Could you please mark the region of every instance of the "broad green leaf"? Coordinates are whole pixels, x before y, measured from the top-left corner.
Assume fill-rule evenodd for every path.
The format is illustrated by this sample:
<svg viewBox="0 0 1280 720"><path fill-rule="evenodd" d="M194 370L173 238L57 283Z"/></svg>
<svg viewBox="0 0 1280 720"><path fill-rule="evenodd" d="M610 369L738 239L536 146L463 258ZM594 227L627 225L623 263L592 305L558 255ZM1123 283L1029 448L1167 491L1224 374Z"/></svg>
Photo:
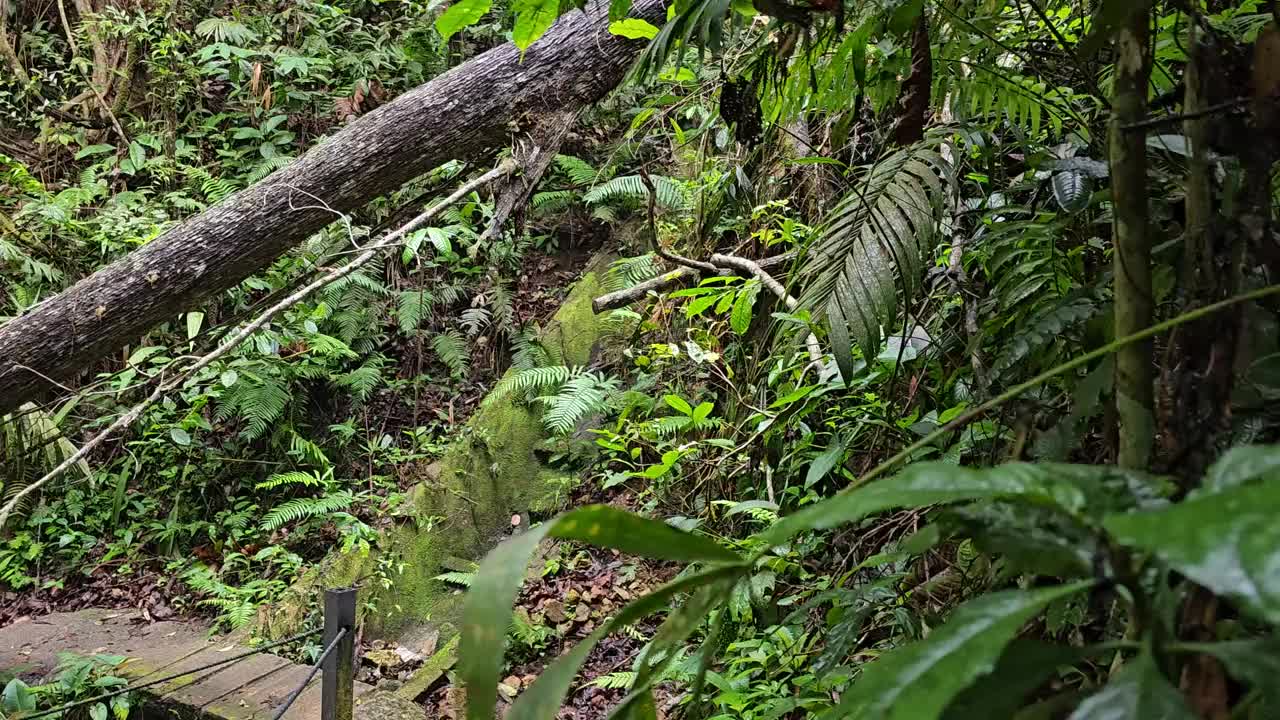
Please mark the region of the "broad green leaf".
<svg viewBox="0 0 1280 720"><path fill-rule="evenodd" d="M36 697L30 690L29 686L20 679L14 678L7 683L0 698L3 702L3 709L8 713L30 713L36 710Z"/></svg>
<svg viewBox="0 0 1280 720"><path fill-rule="evenodd" d="M845 695L835 715L841 717L883 718L887 720L934 720L941 717L951 702L976 680L993 671L1005 649L1023 625L1052 601L1088 588L1094 582L1086 581L1067 585L1030 590L1011 590L994 593L971 600L958 607L941 627L935 629L926 639L893 651L867 666L862 676Z"/></svg>
<svg viewBox="0 0 1280 720"><path fill-rule="evenodd" d="M135 366L141 364L150 358L164 351L165 348L161 346L143 346L132 352L126 364Z"/></svg>
<svg viewBox="0 0 1280 720"><path fill-rule="evenodd" d="M89 713L91 720L107 720L109 713L107 706L101 703L96 703L90 706Z"/></svg>
<svg viewBox="0 0 1280 720"><path fill-rule="evenodd" d="M1227 597L1271 623L1280 623L1280 524L1274 522L1280 510L1280 479L1266 482L1240 486L1214 494L1202 495L1163 509L1108 517L1103 525L1120 542L1152 553L1176 570L1217 593Z"/></svg>
<svg viewBox="0 0 1280 720"><path fill-rule="evenodd" d="M175 427L170 430L170 436L175 443L180 446L189 446L192 441L190 434L184 429L179 427Z"/></svg>
<svg viewBox="0 0 1280 720"><path fill-rule="evenodd" d="M736 334L741 335L746 333L750 325L754 303L760 287L760 282L754 279L747 282L744 287L738 294L734 304L731 316L731 327Z"/></svg>
<svg viewBox="0 0 1280 720"><path fill-rule="evenodd" d="M1186 705L1181 695L1162 675L1149 654L1144 652L1129 663L1101 690L1083 701L1069 717L1070 720L1194 720L1195 716Z"/></svg>
<svg viewBox="0 0 1280 720"><path fill-rule="evenodd" d="M1263 446L1245 446L1233 448L1226 453L1208 469L1202 483L1205 490L1216 492L1246 483L1280 471L1280 446L1272 445Z"/></svg>
<svg viewBox="0 0 1280 720"><path fill-rule="evenodd" d="M559 657L541 673L533 685L519 697L507 716L507 720L532 720L554 717L561 705L579 669L594 646L604 637L661 610L669 608L675 597L713 582L736 578L748 570L748 566L731 566L713 569L675 580L631 602L606 624L580 642L569 652Z"/></svg>
<svg viewBox="0 0 1280 720"><path fill-rule="evenodd" d="M482 563L469 590L463 615L458 672L468 691L467 720L492 720L496 692L504 657L506 628L510 625L513 604L530 557L540 541L548 536L581 541L650 558L682 562L705 561L733 564L743 561L740 557L707 538L680 531L660 521L649 519L605 505L593 505L569 512L503 542L488 554Z"/></svg>
<svg viewBox="0 0 1280 720"><path fill-rule="evenodd" d="M75 154L74 159L79 160L91 156L116 151L115 146L107 144L95 144L83 148Z"/></svg>
<svg viewBox="0 0 1280 720"><path fill-rule="evenodd" d="M959 694L947 708L943 716L944 720L983 720L1012 717L1022 705L1026 697L1052 677L1059 667L1073 665L1082 655L1081 649L1027 639L1015 639L1007 647L992 671Z"/></svg>
<svg viewBox="0 0 1280 720"><path fill-rule="evenodd" d="M186 313L186 326L187 336L189 340L198 335L202 326L204 318L204 312L192 312Z"/></svg>
<svg viewBox="0 0 1280 720"><path fill-rule="evenodd" d="M451 36L464 28L477 23L490 9L493 0L459 0L449 6L447 10L436 19L435 25L443 40L447 41Z"/></svg>
<svg viewBox="0 0 1280 720"><path fill-rule="evenodd" d="M493 720L496 692L504 659L506 631L511 621L512 607L531 554L553 525L554 521L530 529L500 544L486 556L475 576L468 592L461 632L458 672L467 693L467 720Z"/></svg>
<svg viewBox="0 0 1280 720"><path fill-rule="evenodd" d="M622 20L611 22L608 28L611 34L631 39L652 39L658 34L658 28L645 20L636 18L627 18Z"/></svg>
<svg viewBox="0 0 1280 720"><path fill-rule="evenodd" d="M146 152L142 145L136 142L130 143L128 154L130 160L135 170L141 170L145 164L146 156Z"/></svg>
<svg viewBox="0 0 1280 720"><path fill-rule="evenodd" d="M852 522L883 511L981 499L1012 499L1060 508L1074 514L1084 510L1087 495L1082 488L1091 479L1097 481L1113 469L1101 466L1013 463L987 469L976 470L939 462L913 464L897 475L819 502L784 518L762 534L761 539L768 546L780 545L799 532L825 529Z"/></svg>
<svg viewBox="0 0 1280 720"><path fill-rule="evenodd" d="M235 384L238 379L238 374L234 369L229 369L222 372L220 376L220 380L224 387L229 388Z"/></svg>
<svg viewBox="0 0 1280 720"><path fill-rule="evenodd" d="M843 436L839 436L833 442L829 448L815 458L811 463L806 476L804 484L807 489L828 475L836 466L843 457L846 447L846 440Z"/></svg>
<svg viewBox="0 0 1280 720"><path fill-rule="evenodd" d="M672 394L664 395L664 400L669 406L687 416L691 416L694 410L689 403L677 395Z"/></svg>
<svg viewBox="0 0 1280 720"><path fill-rule="evenodd" d="M559 0L515 0L512 9L516 17L512 35L513 42L522 53L550 28L558 16L559 12Z"/></svg>

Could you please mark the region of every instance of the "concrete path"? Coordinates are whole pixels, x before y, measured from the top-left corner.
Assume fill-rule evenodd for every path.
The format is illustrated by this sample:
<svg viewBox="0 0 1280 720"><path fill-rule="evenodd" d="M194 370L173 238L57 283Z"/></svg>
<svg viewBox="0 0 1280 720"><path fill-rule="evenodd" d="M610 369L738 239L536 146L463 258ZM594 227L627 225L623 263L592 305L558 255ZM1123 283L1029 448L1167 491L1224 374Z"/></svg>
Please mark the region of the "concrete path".
<svg viewBox="0 0 1280 720"><path fill-rule="evenodd" d="M56 614L19 622L0 629L0 672L26 678L43 678L57 666L59 653L123 655L129 659L117 670L119 675L137 683L201 666L247 651L242 637L210 637L205 626L183 622L147 622L139 613L128 611L86 610ZM269 654L260 654L228 665L186 676L145 691L169 703L199 710L206 717L227 720L265 720L272 717L274 709L300 684L310 668ZM373 692L370 685L356 682L355 692L357 699L356 717L370 720L424 718L424 711L417 705L397 703L394 716L390 711L388 693ZM320 678L319 673L285 716L286 720L318 720L320 716ZM190 709L180 715L191 717Z"/></svg>

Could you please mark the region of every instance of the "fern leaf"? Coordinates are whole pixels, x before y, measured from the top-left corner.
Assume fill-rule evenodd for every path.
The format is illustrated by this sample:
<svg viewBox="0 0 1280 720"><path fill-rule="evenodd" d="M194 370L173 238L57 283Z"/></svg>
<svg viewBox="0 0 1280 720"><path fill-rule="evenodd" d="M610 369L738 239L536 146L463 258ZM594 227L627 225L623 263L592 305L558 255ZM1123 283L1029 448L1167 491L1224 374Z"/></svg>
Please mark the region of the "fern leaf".
<svg viewBox="0 0 1280 720"><path fill-rule="evenodd" d="M427 291L420 289L400 292L398 296L397 309L397 318L400 331L406 335L412 335L419 327L423 318L430 313L434 303L434 297Z"/></svg>
<svg viewBox="0 0 1280 720"><path fill-rule="evenodd" d="M288 485L310 487L322 485L322 479L315 474L299 471L289 471L289 472L273 474L263 481L256 484L255 489L261 490L277 488Z"/></svg>
<svg viewBox="0 0 1280 720"><path fill-rule="evenodd" d="M451 329L445 332L434 335L431 339L431 345L438 358L447 366L454 375L460 377L466 374L470 358L466 340L458 331Z"/></svg>
<svg viewBox="0 0 1280 720"><path fill-rule="evenodd" d="M555 160L556 167L563 172L575 186L589 186L594 182L599 173L588 163L574 156L564 155L556 155Z"/></svg>
<svg viewBox="0 0 1280 720"><path fill-rule="evenodd" d="M572 368L561 365L556 366L538 367L508 372L493 388L483 402L487 405L498 401L512 394L527 394L533 392L541 392L556 387L582 372L580 368Z"/></svg>
<svg viewBox="0 0 1280 720"><path fill-rule="evenodd" d="M584 195L584 201L589 205L597 205L609 203L628 203L638 205L647 205L649 193L641 176L637 175L619 176L596 186ZM682 210L688 207L689 203L685 190L679 182L669 177L661 176L650 176L653 184L655 201L658 206L671 210Z"/></svg>
<svg viewBox="0 0 1280 720"><path fill-rule="evenodd" d="M347 490L317 498L296 498L277 506L267 513L262 522L263 529L268 532L277 530L285 525L309 518L338 512L347 508L354 502L354 495Z"/></svg>

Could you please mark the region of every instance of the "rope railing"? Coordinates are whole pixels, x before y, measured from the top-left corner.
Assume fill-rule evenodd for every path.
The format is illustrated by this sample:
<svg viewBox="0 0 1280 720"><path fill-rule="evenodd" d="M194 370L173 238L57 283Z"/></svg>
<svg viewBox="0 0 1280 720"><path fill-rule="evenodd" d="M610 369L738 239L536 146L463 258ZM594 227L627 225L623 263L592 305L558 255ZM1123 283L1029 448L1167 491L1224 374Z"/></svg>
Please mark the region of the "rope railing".
<svg viewBox="0 0 1280 720"><path fill-rule="evenodd" d="M323 650L300 683L273 712L272 720L281 720L302 694L318 673L323 670L321 693L321 720L351 720L353 716L356 602L356 590L352 588L325 591L324 628L299 633L222 659L146 681L128 685L101 694L21 716L25 720L31 720L64 714L76 709L108 701L116 697L158 686L182 678L218 668L225 668L235 663L317 635L322 635Z"/></svg>
<svg viewBox="0 0 1280 720"><path fill-rule="evenodd" d="M106 701L118 696L163 684L183 677L230 664L321 633L320 629L302 633L249 650L245 652L210 663L135 685L131 685L112 691L45 710L21 716L26 720L32 720L70 711L85 706Z"/></svg>

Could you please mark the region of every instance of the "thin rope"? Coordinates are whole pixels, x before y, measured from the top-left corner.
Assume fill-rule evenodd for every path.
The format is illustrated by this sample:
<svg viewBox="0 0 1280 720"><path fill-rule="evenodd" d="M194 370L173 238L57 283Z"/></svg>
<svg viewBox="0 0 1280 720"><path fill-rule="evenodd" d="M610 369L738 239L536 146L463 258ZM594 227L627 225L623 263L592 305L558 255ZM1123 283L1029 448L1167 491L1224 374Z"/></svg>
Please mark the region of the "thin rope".
<svg viewBox="0 0 1280 720"><path fill-rule="evenodd" d="M317 660L305 678L283 703L273 716L272 720L280 720L300 695L314 677L330 654L348 632L348 628L342 627Z"/></svg>
<svg viewBox="0 0 1280 720"><path fill-rule="evenodd" d="M140 690L167 682L182 677L238 661L299 640L321 633L321 628L302 633L202 666L169 675L137 685L130 686L89 698L76 701L54 708L23 716L27 720L63 713L76 708L105 701L117 696Z"/></svg>

